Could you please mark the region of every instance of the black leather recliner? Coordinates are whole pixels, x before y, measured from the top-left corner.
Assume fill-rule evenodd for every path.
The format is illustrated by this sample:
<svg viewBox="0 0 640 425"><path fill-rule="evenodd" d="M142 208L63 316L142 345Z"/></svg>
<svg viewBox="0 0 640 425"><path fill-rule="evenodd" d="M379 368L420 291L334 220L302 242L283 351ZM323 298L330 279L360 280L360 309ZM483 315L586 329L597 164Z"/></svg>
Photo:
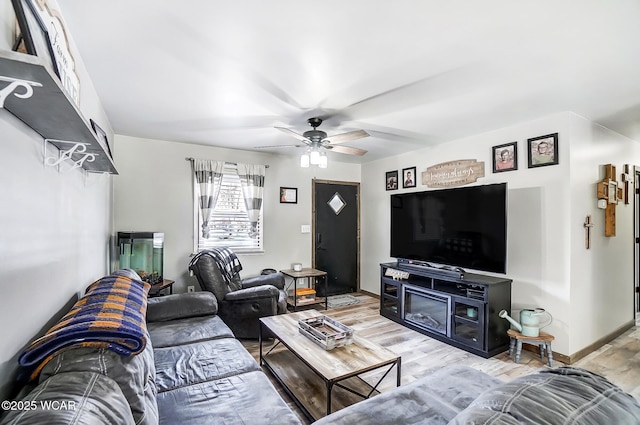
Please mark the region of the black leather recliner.
<svg viewBox="0 0 640 425"><path fill-rule="evenodd" d="M229 282L226 281L214 258L209 255L200 255L189 267L196 277L201 289L211 292L215 295L218 302L218 314L234 333L236 338L255 339L259 337L259 318L287 312L287 297L284 289L285 283L284 276L280 272L241 279L238 272Z"/></svg>

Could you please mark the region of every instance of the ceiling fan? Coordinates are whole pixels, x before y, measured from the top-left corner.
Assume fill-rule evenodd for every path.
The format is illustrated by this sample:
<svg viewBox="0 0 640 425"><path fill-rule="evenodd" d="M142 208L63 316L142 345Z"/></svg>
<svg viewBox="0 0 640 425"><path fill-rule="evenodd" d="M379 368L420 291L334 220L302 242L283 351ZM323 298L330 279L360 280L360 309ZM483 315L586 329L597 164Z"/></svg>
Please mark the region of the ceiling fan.
<svg viewBox="0 0 640 425"><path fill-rule="evenodd" d="M340 145L343 143L370 136L365 130L356 130L331 136L328 136L326 132L316 129L322 124L323 120L317 117L307 119L308 124L314 129L304 132L303 134L299 134L285 127L274 127L292 136L306 145L313 150L318 150L322 148L331 150L335 152L352 155L364 155L367 151L362 149ZM302 145L293 145L296 146L304 146Z"/></svg>

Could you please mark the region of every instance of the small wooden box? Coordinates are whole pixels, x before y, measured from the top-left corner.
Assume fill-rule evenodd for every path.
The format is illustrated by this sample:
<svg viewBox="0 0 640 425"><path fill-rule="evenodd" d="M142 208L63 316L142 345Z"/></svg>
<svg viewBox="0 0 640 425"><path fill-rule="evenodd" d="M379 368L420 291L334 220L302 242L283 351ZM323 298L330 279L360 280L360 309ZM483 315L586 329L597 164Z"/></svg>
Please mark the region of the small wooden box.
<svg viewBox="0 0 640 425"><path fill-rule="evenodd" d="M336 347L347 345L353 343L353 330L337 321L329 317L323 315L305 319L299 320L299 332L326 350L331 350Z"/></svg>

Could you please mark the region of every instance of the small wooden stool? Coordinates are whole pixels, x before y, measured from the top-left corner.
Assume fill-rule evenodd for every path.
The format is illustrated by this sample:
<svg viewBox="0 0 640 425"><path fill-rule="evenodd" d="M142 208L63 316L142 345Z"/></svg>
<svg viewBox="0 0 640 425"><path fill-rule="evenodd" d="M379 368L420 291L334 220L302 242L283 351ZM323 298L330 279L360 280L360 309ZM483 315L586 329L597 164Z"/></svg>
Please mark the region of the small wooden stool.
<svg viewBox="0 0 640 425"><path fill-rule="evenodd" d="M523 343L539 346L541 359L544 359L545 349L548 359L549 366L553 368L553 356L551 347L551 343L555 337L544 332L540 332L538 337L525 336L520 332L511 328L507 332L510 338L509 356L513 356L515 348L515 363L519 363Z"/></svg>

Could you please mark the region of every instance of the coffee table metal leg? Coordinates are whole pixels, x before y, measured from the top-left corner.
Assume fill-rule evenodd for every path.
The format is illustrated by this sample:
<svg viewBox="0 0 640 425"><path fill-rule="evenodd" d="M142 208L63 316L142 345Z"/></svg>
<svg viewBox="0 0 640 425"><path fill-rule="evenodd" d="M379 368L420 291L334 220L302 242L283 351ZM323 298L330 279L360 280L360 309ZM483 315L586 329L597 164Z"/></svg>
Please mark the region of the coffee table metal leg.
<svg viewBox="0 0 640 425"><path fill-rule="evenodd" d="M345 387L344 388L359 395L365 399L370 398L374 392L378 391L377 389L380 384L387 376L395 366L397 374L397 386L400 386L400 357L398 360L391 364L387 370L374 386L367 384L371 387L371 391L366 395L358 393Z"/></svg>
<svg viewBox="0 0 640 425"><path fill-rule="evenodd" d="M297 295L296 291L297 287L297 282L298 278L294 278L294 286L293 290L294 304L294 312L297 311Z"/></svg>
<svg viewBox="0 0 640 425"><path fill-rule="evenodd" d="M262 331L263 327L262 322L259 322L259 356L260 364L262 367L263 363L263 340Z"/></svg>
<svg viewBox="0 0 640 425"><path fill-rule="evenodd" d="M333 385L334 385L332 381L327 381L327 396L326 411L326 415L332 414L331 413L331 408L332 391Z"/></svg>
<svg viewBox="0 0 640 425"><path fill-rule="evenodd" d="M370 390L366 395L344 385L342 385L342 381L338 381L333 384L338 387L350 392L364 399L369 399L377 390L379 394L378 387L381 383L393 369L396 366L397 378L397 386L400 386L401 380L401 373L400 362L401 358L399 358L390 364L387 364L389 367L384 374L380 378L375 385L371 385L366 381L362 379L359 375L354 375L358 378L368 386L369 386Z"/></svg>
<svg viewBox="0 0 640 425"><path fill-rule="evenodd" d="M324 290L325 300L325 310L328 310L328 274L325 273L324 276L324 286L325 292Z"/></svg>

